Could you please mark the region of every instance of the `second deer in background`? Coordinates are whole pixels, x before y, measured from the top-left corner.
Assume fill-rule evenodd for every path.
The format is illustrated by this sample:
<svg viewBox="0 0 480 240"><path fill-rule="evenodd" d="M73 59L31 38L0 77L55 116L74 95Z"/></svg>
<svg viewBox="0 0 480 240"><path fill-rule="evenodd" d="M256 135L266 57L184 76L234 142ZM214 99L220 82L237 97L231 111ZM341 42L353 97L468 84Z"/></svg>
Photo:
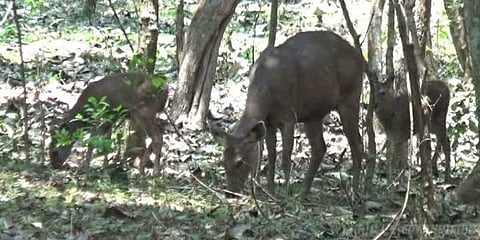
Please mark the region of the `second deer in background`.
<svg viewBox="0 0 480 240"><path fill-rule="evenodd" d="M404 166L407 158L405 148L410 135L409 99L407 93L395 94L392 86L394 81L386 81L385 83L375 84L375 97L376 101L375 112L378 118L383 126L388 139L390 140L393 148L393 156L389 156L388 171L389 178L392 174L392 167ZM427 122L431 133L435 134L437 138L437 144L435 149L435 153L432 159L434 175L438 176L438 167L436 161L439 155L441 149L445 156L445 181L450 183L450 143L447 135L446 118L449 106L450 96L449 88L446 82L442 81L427 81L424 86L422 94L428 98L428 106L426 106L430 111L430 116ZM415 129L415 133L419 130Z"/></svg>

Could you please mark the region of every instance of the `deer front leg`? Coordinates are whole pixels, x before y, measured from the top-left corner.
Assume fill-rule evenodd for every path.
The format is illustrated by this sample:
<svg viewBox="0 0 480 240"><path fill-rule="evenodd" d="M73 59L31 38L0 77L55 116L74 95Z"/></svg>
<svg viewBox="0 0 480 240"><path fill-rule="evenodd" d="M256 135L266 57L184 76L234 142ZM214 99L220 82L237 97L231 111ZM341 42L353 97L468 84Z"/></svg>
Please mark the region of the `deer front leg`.
<svg viewBox="0 0 480 240"><path fill-rule="evenodd" d="M282 145L283 149L282 154L282 166L284 174L285 180L285 185L288 191L289 187L289 186L291 167L291 156L293 148L294 140L293 136L294 134L294 122L292 121L291 123L287 123L281 128L282 140Z"/></svg>
<svg viewBox="0 0 480 240"><path fill-rule="evenodd" d="M268 186L268 190L273 194L274 194L275 188L275 181L274 183L275 175L275 166L277 153L276 148L276 144L277 140L276 135L276 127L268 125L266 127L266 140L265 138L268 155L268 170L267 174Z"/></svg>

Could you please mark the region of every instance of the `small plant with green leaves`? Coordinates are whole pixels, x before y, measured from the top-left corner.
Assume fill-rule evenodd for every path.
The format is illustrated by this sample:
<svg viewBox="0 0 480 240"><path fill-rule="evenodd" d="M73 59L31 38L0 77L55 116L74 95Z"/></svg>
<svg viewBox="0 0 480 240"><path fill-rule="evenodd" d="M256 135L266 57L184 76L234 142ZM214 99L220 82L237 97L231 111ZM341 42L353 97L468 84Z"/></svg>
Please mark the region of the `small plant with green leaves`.
<svg viewBox="0 0 480 240"><path fill-rule="evenodd" d="M0 42L7 43L11 42L16 40L17 32L17 31L14 25L12 24L13 25L8 25L0 29Z"/></svg>
<svg viewBox="0 0 480 240"><path fill-rule="evenodd" d="M131 72L129 73L117 73L108 75L101 79L91 83L83 91L75 104L66 114L61 127L65 128L70 135L82 136L65 142L65 146L58 146L54 131L49 150L50 162L53 168L62 168L71 152L73 142L80 141L90 147L87 157L91 155L95 147L99 153L104 154L107 161L106 154L112 152L113 148L119 149L124 135L115 132L128 116L138 130L144 131L145 135L152 138L152 148L145 151L140 159L147 159L147 155L155 153L154 169L159 169L159 159L163 142L163 128L155 122L155 115L163 110L168 96L168 88L164 88L165 77L159 76L150 76L140 72ZM97 136L108 131L108 140L90 137ZM144 165L140 163L140 173L143 173ZM79 129L85 133L78 133Z"/></svg>
<svg viewBox="0 0 480 240"><path fill-rule="evenodd" d="M123 141L123 134L115 132L123 122L127 115L127 110L120 105L114 108L108 103L105 97L104 97L99 100L94 97L90 97L82 113L78 113L70 122L78 122L86 127L79 128L71 134L64 128L55 131L55 138L57 142L57 146L67 146L79 141L100 154L107 155L115 150L114 146L118 146L118 142ZM112 127L114 132L104 132L103 129L107 127Z"/></svg>

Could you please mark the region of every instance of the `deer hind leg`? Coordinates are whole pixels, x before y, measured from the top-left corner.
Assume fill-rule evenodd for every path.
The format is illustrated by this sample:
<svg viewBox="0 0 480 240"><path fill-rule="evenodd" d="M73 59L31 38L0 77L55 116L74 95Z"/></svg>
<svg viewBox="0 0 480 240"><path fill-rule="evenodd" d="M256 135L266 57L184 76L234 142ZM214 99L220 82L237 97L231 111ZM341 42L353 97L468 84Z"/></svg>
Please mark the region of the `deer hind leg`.
<svg viewBox="0 0 480 240"><path fill-rule="evenodd" d="M353 179L352 184L355 191L360 191L360 177L362 161L362 157L363 147L361 139L359 132L358 119L359 121L359 99L357 98L347 102L339 107L338 110L342 123L344 132L347 138L351 151L353 162Z"/></svg>
<svg viewBox="0 0 480 240"><path fill-rule="evenodd" d="M155 121L155 114L151 112L148 107L141 107L136 110L132 115L134 120L136 124L142 128L145 132L152 140L150 148L152 149L155 155L154 166L154 174L160 174L160 163L161 151L163 144L163 126L159 126ZM149 159L150 151L145 151L142 161L147 162L145 161Z"/></svg>
<svg viewBox="0 0 480 240"><path fill-rule="evenodd" d="M434 151L434 155L432 157L432 172L435 177L437 177L439 176L438 165L437 161L439 157L441 149L442 149L442 144L441 146L440 138L439 140L437 136L437 141L436 146Z"/></svg>
<svg viewBox="0 0 480 240"><path fill-rule="evenodd" d="M450 159L451 151L450 147L450 143L445 130L437 135L438 142L437 144L437 148L440 149L441 148L445 156L445 182L450 183L451 181L451 168L450 163L451 165ZM436 165L436 161L432 164Z"/></svg>
<svg viewBox="0 0 480 240"><path fill-rule="evenodd" d="M326 145L323 136L323 121L315 121L313 122L305 122L304 125L306 134L308 139L311 146L311 158L309 166L304 182L304 187L303 194L306 194L310 192L314 177L317 173L326 151Z"/></svg>
<svg viewBox="0 0 480 240"><path fill-rule="evenodd" d="M158 176L160 173L161 169L161 165L160 163L163 144L164 122L159 125L154 122L153 121L154 127L155 128L152 132L152 149L155 155L154 166L154 174Z"/></svg>
<svg viewBox="0 0 480 240"><path fill-rule="evenodd" d="M127 143L125 155L124 159L131 159L129 165L134 166L138 160L139 173L143 176L145 167L152 167L152 163L149 159L149 152L150 148L146 148L146 134L144 130L136 121L132 120L129 127L134 132L130 134L127 139Z"/></svg>
<svg viewBox="0 0 480 240"><path fill-rule="evenodd" d="M437 138L437 143L434 154L432 158L432 164L434 167L433 169L435 176L438 176L437 159L439 159L440 153L441 148L445 156L445 182L450 183L451 181L451 166L450 157L451 153L450 142L447 135L446 121L445 116L441 116L433 119L431 124L432 126L431 132L435 134Z"/></svg>

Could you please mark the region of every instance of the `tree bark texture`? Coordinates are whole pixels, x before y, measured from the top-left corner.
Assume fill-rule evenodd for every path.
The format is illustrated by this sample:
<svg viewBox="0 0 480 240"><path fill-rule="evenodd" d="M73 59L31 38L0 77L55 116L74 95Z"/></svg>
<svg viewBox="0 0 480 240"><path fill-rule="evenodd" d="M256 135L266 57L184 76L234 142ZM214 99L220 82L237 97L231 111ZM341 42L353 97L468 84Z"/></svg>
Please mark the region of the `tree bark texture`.
<svg viewBox="0 0 480 240"><path fill-rule="evenodd" d="M480 119L480 27L480 1L476 0L465 0L464 3L465 23L468 43L468 47L472 64L472 81L474 85L476 104L476 110L475 112L477 119ZM465 181L461 183L457 192L457 196L459 196L460 201L464 203L475 204L480 203L480 190L478 186L480 186L480 160Z"/></svg>
<svg viewBox="0 0 480 240"><path fill-rule="evenodd" d="M417 25L417 35L419 40L420 50L420 55L425 57L427 47L431 47L431 35L430 30L431 8L431 0L417 0L419 4L416 5L415 10L415 18Z"/></svg>
<svg viewBox="0 0 480 240"><path fill-rule="evenodd" d="M415 22L417 26L417 34L419 41L419 55L422 62L427 72L424 79L421 75L420 78L420 83L422 87L424 82L432 79L437 79L436 75L435 77L436 69L434 59L431 50L432 46L430 26L431 14L431 0L417 0L419 4L416 5L415 9ZM423 89L423 87L420 88Z"/></svg>
<svg viewBox="0 0 480 240"><path fill-rule="evenodd" d="M180 66L180 62L181 56L183 50L184 38L185 34L184 29L184 0L180 0L178 6L177 5L176 20L176 55L177 65Z"/></svg>
<svg viewBox="0 0 480 240"><path fill-rule="evenodd" d="M417 60L421 60L416 52L419 51L419 42L416 36L415 25L406 25L409 24L414 24L412 9L413 9L413 5L408 5L409 3L405 6L405 13L407 16L407 23L405 20L401 6L398 4L398 0L395 0L398 25L404 56L406 61L409 74L409 81L410 91L409 91L411 106L413 109L413 114L411 114L411 132L412 130L411 136L413 137L414 126L418 126L418 140L415 142L415 138L411 137L412 143L419 143L418 144L421 162L422 186L422 207L423 223L431 223L433 219L432 210L434 206L432 173L430 153L428 151L429 140L425 138L428 129L424 121L425 117L422 108L420 100L419 73L422 72L418 67ZM410 31L412 44L409 42L408 33Z"/></svg>
<svg viewBox="0 0 480 240"><path fill-rule="evenodd" d="M365 193L372 193L373 180L376 166L376 150L375 135L373 127L373 116L375 101L373 91L373 84L372 80L378 81L381 71L381 30L383 11L385 0L379 0L373 7L373 16L370 30L368 34L368 71L371 75L375 75L374 79L369 79L371 93L369 100L369 105L366 118L368 141L367 145L368 153L365 178Z"/></svg>
<svg viewBox="0 0 480 240"><path fill-rule="evenodd" d="M144 70L149 73L152 74L154 70L156 59L157 46L158 34L158 24L159 2L158 0L142 0L141 4L142 2L140 13L140 25L139 46L137 52L137 54L142 56Z"/></svg>
<svg viewBox="0 0 480 240"><path fill-rule="evenodd" d="M205 114L210 98L210 94L214 77L219 45L225 29L233 14L236 7L240 0L205 0L201 1L188 29L186 34L180 61L179 78L173 100L171 118L176 119L183 114L188 114L189 119L194 121L201 120Z"/></svg>
<svg viewBox="0 0 480 240"><path fill-rule="evenodd" d="M461 0L444 0L444 6L447 16L449 20L449 27L451 36L457 55L457 57L460 63L465 76L470 78L472 69L469 52L468 51L466 34L465 27L464 9L460 1Z"/></svg>
<svg viewBox="0 0 480 240"><path fill-rule="evenodd" d="M134 58L137 57L141 59L140 70L149 74L153 74L155 66L157 49L158 31L158 24L159 2L158 0L142 0L139 17L139 22L140 26L138 47L135 54ZM133 149L142 149L134 152L127 152L125 156L128 158L134 158L144 156L146 133L138 126L137 126L132 122L130 128L134 130L132 134L128 137L126 149L128 150ZM139 161L141 163L139 168L142 175L144 174L144 162L148 162L146 158ZM159 160L155 159L155 174L160 171L158 163ZM160 156L156 156L157 159Z"/></svg>
<svg viewBox="0 0 480 240"><path fill-rule="evenodd" d="M271 3L271 10L269 28L269 32L268 47L273 47L275 46L276 34L277 30L278 10L278 0L272 0Z"/></svg>
<svg viewBox="0 0 480 240"><path fill-rule="evenodd" d="M20 60L20 73L22 81L23 88L22 99L22 104L23 120L22 118L23 126L23 133L22 138L24 143L24 147L25 157L27 161L30 161L30 142L28 133L29 129L29 117L28 113L27 94L25 67L23 55L22 40L22 30L20 24L20 18L17 12L17 4L15 0L13 0L12 4L12 8L13 12L15 26L17 31L17 38L18 48Z"/></svg>
<svg viewBox="0 0 480 240"><path fill-rule="evenodd" d="M385 58L386 69L386 73L387 79L393 81L393 80L395 76L395 70L393 62L393 55L395 43L395 8L393 0L389 0L388 2L388 6L387 39L387 46Z"/></svg>

